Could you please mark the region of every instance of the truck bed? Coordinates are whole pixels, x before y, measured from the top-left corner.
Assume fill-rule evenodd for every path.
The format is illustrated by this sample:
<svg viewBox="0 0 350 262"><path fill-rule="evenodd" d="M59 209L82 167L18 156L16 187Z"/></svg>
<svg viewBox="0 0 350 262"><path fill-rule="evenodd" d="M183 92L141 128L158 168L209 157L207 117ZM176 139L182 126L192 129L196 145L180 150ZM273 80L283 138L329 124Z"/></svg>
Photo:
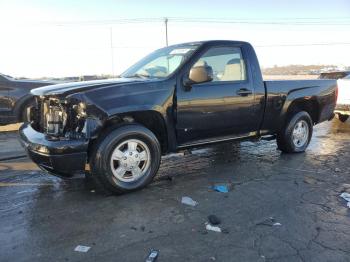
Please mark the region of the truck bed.
<svg viewBox="0 0 350 262"><path fill-rule="evenodd" d="M264 81L266 95L265 114L261 129L262 134L266 131L275 131L279 129L283 123L287 112L286 111L292 101L296 102L299 98L308 100L319 108L319 112L313 112L315 115L315 124L332 118L333 114L333 109L335 105L335 96L334 91L337 84L336 80L279 80L277 81Z"/></svg>

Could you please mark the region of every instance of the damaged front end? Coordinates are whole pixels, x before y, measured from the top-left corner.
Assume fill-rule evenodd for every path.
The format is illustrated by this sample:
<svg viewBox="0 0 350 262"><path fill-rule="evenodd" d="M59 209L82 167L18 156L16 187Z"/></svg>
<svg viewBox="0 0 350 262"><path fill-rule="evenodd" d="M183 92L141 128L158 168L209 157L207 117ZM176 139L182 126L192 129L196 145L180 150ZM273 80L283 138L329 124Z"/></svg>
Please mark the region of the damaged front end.
<svg viewBox="0 0 350 262"><path fill-rule="evenodd" d="M81 99L72 97L68 98L37 96L35 105L29 109L28 115L31 122L23 124L20 130L21 141L28 153L31 159L43 169L55 175L63 177L70 177L74 174L84 171L87 160L87 154L89 141L97 136L98 131L101 129L103 116L94 106L90 106Z"/></svg>
<svg viewBox="0 0 350 262"><path fill-rule="evenodd" d="M30 108L29 117L32 127L39 132L44 133L48 139L89 139L95 136L98 130L102 126L100 116L96 117L91 115L88 116L86 103L74 98L68 99L64 99L48 97L36 97L36 102L34 107Z"/></svg>

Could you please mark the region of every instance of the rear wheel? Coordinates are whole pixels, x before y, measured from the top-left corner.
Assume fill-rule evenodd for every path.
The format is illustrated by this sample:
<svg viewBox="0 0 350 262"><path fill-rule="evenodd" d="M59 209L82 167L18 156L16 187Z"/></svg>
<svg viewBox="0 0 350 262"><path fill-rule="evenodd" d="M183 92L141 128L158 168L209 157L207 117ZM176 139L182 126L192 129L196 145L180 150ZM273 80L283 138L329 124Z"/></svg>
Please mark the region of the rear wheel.
<svg viewBox="0 0 350 262"><path fill-rule="evenodd" d="M277 140L278 148L282 151L287 153L291 153L304 152L309 144L312 136L313 128L313 123L311 118L309 114L305 111L301 111L291 116L285 125L283 129L279 132L277 136Z"/></svg>
<svg viewBox="0 0 350 262"><path fill-rule="evenodd" d="M338 114L338 117L341 122L346 122L348 120L349 116L349 115Z"/></svg>
<svg viewBox="0 0 350 262"><path fill-rule="evenodd" d="M107 133L96 145L90 158L90 165L93 176L97 178L104 188L110 192L120 194L140 189L150 183L157 172L160 164L161 152L159 143L155 135L149 129L137 124L132 124L120 127Z"/></svg>

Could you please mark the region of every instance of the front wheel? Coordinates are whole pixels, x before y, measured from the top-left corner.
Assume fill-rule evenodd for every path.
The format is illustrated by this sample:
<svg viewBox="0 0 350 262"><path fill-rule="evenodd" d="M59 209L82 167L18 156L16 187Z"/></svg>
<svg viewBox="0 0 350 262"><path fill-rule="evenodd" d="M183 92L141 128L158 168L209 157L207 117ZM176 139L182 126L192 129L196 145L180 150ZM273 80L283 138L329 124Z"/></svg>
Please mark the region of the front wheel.
<svg viewBox="0 0 350 262"><path fill-rule="evenodd" d="M338 117L340 121L344 123L345 122L348 120L349 116L349 115L338 114Z"/></svg>
<svg viewBox="0 0 350 262"><path fill-rule="evenodd" d="M150 183L157 172L160 164L161 154L160 145L155 135L149 129L137 124L130 124L118 128L109 132L98 141L90 157L90 165L93 177L96 177L105 189L113 193L124 193L140 189Z"/></svg>
<svg viewBox="0 0 350 262"><path fill-rule="evenodd" d="M279 149L284 152L289 153L293 153L304 152L309 144L312 136L313 130L313 123L311 117L306 111L302 111L295 114L289 118L284 127L277 135L277 144Z"/></svg>

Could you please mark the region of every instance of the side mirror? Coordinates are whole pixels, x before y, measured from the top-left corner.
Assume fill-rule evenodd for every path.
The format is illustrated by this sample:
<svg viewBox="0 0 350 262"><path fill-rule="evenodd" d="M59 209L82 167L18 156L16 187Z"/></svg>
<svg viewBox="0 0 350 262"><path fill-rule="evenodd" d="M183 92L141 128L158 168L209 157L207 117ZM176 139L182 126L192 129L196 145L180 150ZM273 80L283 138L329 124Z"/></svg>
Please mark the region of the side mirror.
<svg viewBox="0 0 350 262"><path fill-rule="evenodd" d="M190 89L191 85L196 84L202 83L209 82L213 80L213 71L211 67L207 65L202 65L198 66L193 66L190 70L188 77L184 77L183 83L186 89Z"/></svg>

